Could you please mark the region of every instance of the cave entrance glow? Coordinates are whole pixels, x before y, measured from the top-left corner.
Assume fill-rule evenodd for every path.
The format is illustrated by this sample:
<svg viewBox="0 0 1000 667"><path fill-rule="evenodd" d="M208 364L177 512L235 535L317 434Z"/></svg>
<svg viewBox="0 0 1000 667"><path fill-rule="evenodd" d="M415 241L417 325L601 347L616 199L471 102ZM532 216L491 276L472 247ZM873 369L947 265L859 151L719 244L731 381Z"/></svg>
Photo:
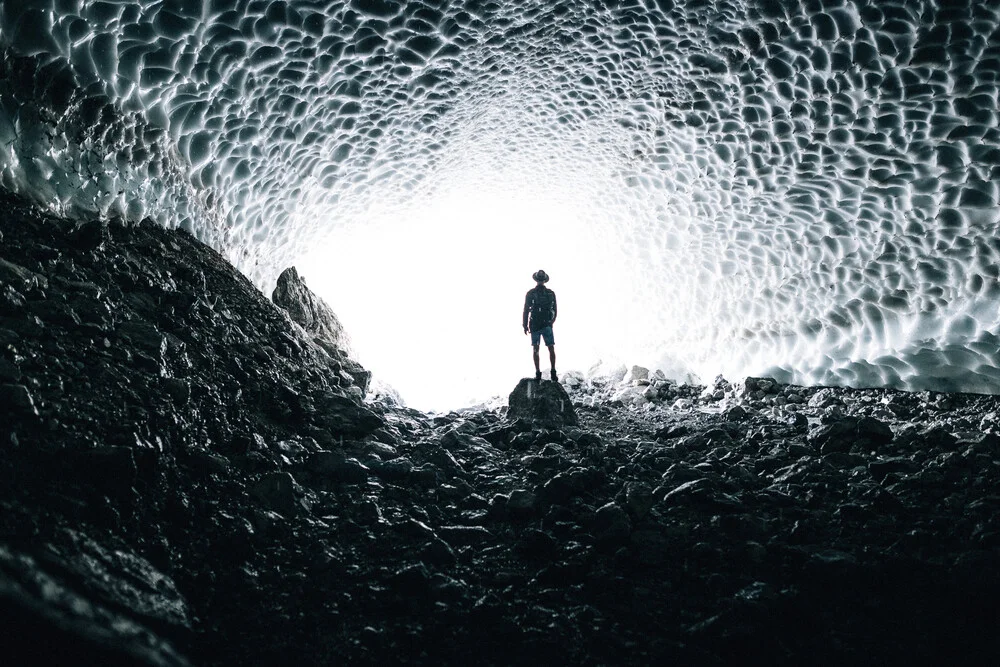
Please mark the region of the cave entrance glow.
<svg viewBox="0 0 1000 667"><path fill-rule="evenodd" d="M461 407L506 393L520 378L532 374L530 346L519 325L524 295L533 285L530 274L542 267L552 276L550 285L559 296L560 314L556 329L559 369L585 368L610 351L626 306L619 272L624 260L608 226L598 224L591 201L572 192L459 186L430 195L397 213L369 219L362 224L346 224L324 244L313 249L297 263L311 288L326 300L344 321L360 361L380 378L397 389L411 407L438 411Z"/></svg>

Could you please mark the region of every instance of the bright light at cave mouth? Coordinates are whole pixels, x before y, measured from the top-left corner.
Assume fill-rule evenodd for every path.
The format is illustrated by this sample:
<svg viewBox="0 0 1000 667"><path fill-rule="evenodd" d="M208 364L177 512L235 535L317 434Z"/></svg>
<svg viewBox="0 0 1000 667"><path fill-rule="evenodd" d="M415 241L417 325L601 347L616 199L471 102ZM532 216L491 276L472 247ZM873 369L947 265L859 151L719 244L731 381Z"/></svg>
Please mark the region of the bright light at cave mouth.
<svg viewBox="0 0 1000 667"><path fill-rule="evenodd" d="M616 292L621 288L612 272L619 266L604 229L593 220L586 193L557 192L544 193L465 185L442 189L392 214L347 227L305 255L298 264L310 287L330 303L344 322L360 361L383 381L394 387L412 408L441 411L463 407L507 393L519 378L533 373L529 341L520 328L524 293L534 285L530 274L542 267L553 277L549 286L558 293L560 308L556 345L561 370L597 361L604 340L613 333Z"/></svg>

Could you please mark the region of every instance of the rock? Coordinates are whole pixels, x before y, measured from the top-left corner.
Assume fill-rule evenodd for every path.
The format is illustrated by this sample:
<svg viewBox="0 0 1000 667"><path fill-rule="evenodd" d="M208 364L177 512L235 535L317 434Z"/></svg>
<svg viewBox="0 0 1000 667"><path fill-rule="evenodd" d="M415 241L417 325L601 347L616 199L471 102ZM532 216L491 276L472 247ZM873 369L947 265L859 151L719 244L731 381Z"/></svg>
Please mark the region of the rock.
<svg viewBox="0 0 1000 667"><path fill-rule="evenodd" d="M0 281L19 285L19 289L37 286L44 288L47 287L47 281L43 276L32 271L22 266L0 258Z"/></svg>
<svg viewBox="0 0 1000 667"><path fill-rule="evenodd" d="M352 438L362 438L386 426L385 421L375 413L350 398L329 392L314 396L314 401L316 413L315 421L335 435Z"/></svg>
<svg viewBox="0 0 1000 667"><path fill-rule="evenodd" d="M304 279L300 277L294 267L288 267L279 276L271 297L272 301L287 312L291 319L312 335L325 340L340 349L349 353L351 349L350 341L341 323L329 305L315 294L307 287Z"/></svg>
<svg viewBox="0 0 1000 667"><path fill-rule="evenodd" d="M610 383L615 384L622 382L625 377L628 373L628 367L623 364L610 370L607 374L607 379Z"/></svg>
<svg viewBox="0 0 1000 667"><path fill-rule="evenodd" d="M809 398L808 403L809 407L817 409L824 409L834 405L840 405L842 402L833 388L824 388L817 391Z"/></svg>
<svg viewBox="0 0 1000 667"><path fill-rule="evenodd" d="M132 320L123 322L116 328L116 333L124 342L157 359L164 355L167 345L167 340L163 333L153 323L142 321Z"/></svg>
<svg viewBox="0 0 1000 667"><path fill-rule="evenodd" d="M523 489L517 489L512 491L506 502L506 512L513 518L525 518L535 513L537 505L537 498L535 494Z"/></svg>
<svg viewBox="0 0 1000 667"><path fill-rule="evenodd" d="M0 358L0 383L17 383L21 378L21 373L19 367L15 364L3 358ZM0 396L0 401L2 401L4 397Z"/></svg>
<svg viewBox="0 0 1000 667"><path fill-rule="evenodd" d="M161 379L161 384L164 390L178 406L182 406L186 405L190 398L191 392L191 386L189 381L181 379L165 377Z"/></svg>
<svg viewBox="0 0 1000 667"><path fill-rule="evenodd" d="M368 480L369 470L355 458L346 458L342 452L332 451L322 451L311 455L307 461L307 469L327 479L338 483L351 484L361 484Z"/></svg>
<svg viewBox="0 0 1000 667"><path fill-rule="evenodd" d="M671 439L681 437L687 435L690 430L685 424L669 424L659 428L654 434L655 439Z"/></svg>
<svg viewBox="0 0 1000 667"><path fill-rule="evenodd" d="M582 469L575 470L559 473L545 482L539 490L539 496L548 503L560 504L564 503L574 496L580 494L586 490L590 476Z"/></svg>
<svg viewBox="0 0 1000 667"><path fill-rule="evenodd" d="M457 561L455 553L449 544L445 541L435 536L430 539L421 549L419 555L420 560L428 564L443 567L453 566Z"/></svg>
<svg viewBox="0 0 1000 667"><path fill-rule="evenodd" d="M92 251L100 248L106 243L111 241L111 237L109 221L103 220L92 220L86 221L80 224L74 229L73 234L74 241L82 248Z"/></svg>
<svg viewBox="0 0 1000 667"><path fill-rule="evenodd" d="M766 377L746 377L743 383L742 390L743 394L752 394L759 391L765 394L777 393L779 389L779 383L774 378Z"/></svg>
<svg viewBox="0 0 1000 667"><path fill-rule="evenodd" d="M369 398L374 402L380 403L391 408L393 407L400 408L406 407L405 402L397 390L388 384L377 379L373 378L368 388Z"/></svg>
<svg viewBox="0 0 1000 667"><path fill-rule="evenodd" d="M642 383L648 383L649 377L649 369L635 365L630 368L628 372L622 380L623 383L637 384Z"/></svg>
<svg viewBox="0 0 1000 667"><path fill-rule="evenodd" d="M23 385L9 384L4 384L0 386L0 410L14 414L26 414L34 416L38 416L38 412L33 399L28 389Z"/></svg>
<svg viewBox="0 0 1000 667"><path fill-rule="evenodd" d="M626 485L626 508L631 516L638 520L643 518L648 513L654 502L652 491L648 485L641 483L631 482Z"/></svg>
<svg viewBox="0 0 1000 667"><path fill-rule="evenodd" d="M377 524L383 522L383 517L381 509L378 504L370 500L365 500L357 505L354 509L355 513L354 515L359 522L365 525Z"/></svg>
<svg viewBox="0 0 1000 667"><path fill-rule="evenodd" d="M230 463L225 457L203 450L194 450L189 453L188 465L202 474L211 475L226 475L230 469Z"/></svg>
<svg viewBox="0 0 1000 667"><path fill-rule="evenodd" d="M531 558L536 558L549 559L558 552L558 542L548 533L544 531L532 528L528 528L521 533L519 541L516 547L519 552L524 556Z"/></svg>
<svg viewBox="0 0 1000 667"><path fill-rule="evenodd" d="M508 399L508 419L523 419L547 427L576 426L578 422L571 400L561 385L557 382L539 381L525 378L521 380Z"/></svg>
<svg viewBox="0 0 1000 667"><path fill-rule="evenodd" d="M893 437L893 432L887 424L871 417L865 417L860 419L853 417L843 417L823 424L809 431L807 441L825 454L833 452L846 452L856 445L860 447L876 447L892 441Z"/></svg>
<svg viewBox="0 0 1000 667"><path fill-rule="evenodd" d="M609 400L613 403L619 403L627 405L638 405L646 402L647 400L645 395L648 390L646 387L627 385L614 393Z"/></svg>
<svg viewBox="0 0 1000 667"><path fill-rule="evenodd" d="M110 493L120 497L128 493L136 482L138 469L133 448L124 446L105 446L81 452L74 457L76 464L74 471L81 479L105 493Z"/></svg>
<svg viewBox="0 0 1000 667"><path fill-rule="evenodd" d="M609 503L596 510L592 526L592 530L597 541L601 543L618 543L627 541L631 531L631 522L625 510L615 503Z"/></svg>
<svg viewBox="0 0 1000 667"><path fill-rule="evenodd" d="M668 563L671 557L671 542L660 530L636 529L631 533L630 542L640 563L644 565L660 565Z"/></svg>
<svg viewBox="0 0 1000 667"><path fill-rule="evenodd" d="M186 234L154 227L120 228L100 252L83 251L61 238L59 221L44 225L33 244L22 244L23 226L6 209L0 256L49 279L44 291L35 277L0 285L0 385L24 387L40 416L0 404L0 553L0 602L6 662L19 663L8 647L29 648L48 663L172 664L164 640L184 649L197 664L229 665L330 662L455 664L478 650L498 664L553 662L662 664L803 663L818 654L834 664L918 662L940 644L966 662L989 662L995 637L991 603L998 597L1000 398L981 395L924 396L883 389L830 389L826 408L789 409L818 390L753 381L753 398L715 381L709 388L668 383L654 373L637 401L694 401L694 409L673 415L611 406L607 400L619 387L595 378L570 389L583 426L544 425L481 406L444 415L362 403L348 360L331 342L317 343L224 261ZM61 527L73 525L102 547L72 549ZM792 424L789 412L816 423L823 411L828 432ZM975 348L984 361L997 349L985 330ZM959 377L968 359L947 353ZM692 624L714 629L711 636L688 632ZM193 636L185 603L199 615ZM748 416L729 413L738 397ZM856 556L852 564L824 549ZM176 16L155 28L170 32ZM268 279L262 262L252 277Z"/></svg>
<svg viewBox="0 0 1000 667"><path fill-rule="evenodd" d="M449 450L442 447L432 452L430 456L430 460L451 476L455 476L464 477L468 474L462 465ZM462 436L460 437L480 440L487 449L491 447L487 441L471 436ZM447 437L442 438L442 444Z"/></svg>
<svg viewBox="0 0 1000 667"><path fill-rule="evenodd" d="M414 468L412 461L404 457L398 458L383 462L376 459L369 462L369 468L377 475L384 480L394 482L402 482L407 480L410 476Z"/></svg>
<svg viewBox="0 0 1000 667"><path fill-rule="evenodd" d="M493 541L495 538L494 534L482 526L443 526L439 530L440 537L453 546L471 546Z"/></svg>
<svg viewBox="0 0 1000 667"><path fill-rule="evenodd" d="M271 298L274 303L286 311L293 321L297 323L342 364L344 370L363 394L367 391L372 375L354 360L350 340L338 318L328 304L316 295L307 287L304 279L300 277L294 267L289 267L280 274Z"/></svg>
<svg viewBox="0 0 1000 667"><path fill-rule="evenodd" d="M534 433L528 432L524 433L519 433L510 440L510 448L516 451L522 451L528 449L535 443L536 437Z"/></svg>
<svg viewBox="0 0 1000 667"><path fill-rule="evenodd" d="M355 387L360 391L362 398L366 395L370 386L373 374L351 358L347 357L340 360L343 368L342 372L347 374L353 382ZM399 399L400 405L403 400ZM395 394L398 399L399 395Z"/></svg>
<svg viewBox="0 0 1000 667"><path fill-rule="evenodd" d="M288 517L294 516L301 506L298 502L298 486L292 475L286 472L272 472L264 475L249 488L250 495L256 499L267 509Z"/></svg>
<svg viewBox="0 0 1000 667"><path fill-rule="evenodd" d="M796 429L804 429L808 427L809 423L809 419L804 414L797 412L786 412L783 416L784 423Z"/></svg>
<svg viewBox="0 0 1000 667"><path fill-rule="evenodd" d="M430 575L426 568L423 564L416 564L407 566L399 570L391 577L390 582L394 589L405 595L426 595L430 589Z"/></svg>
<svg viewBox="0 0 1000 667"><path fill-rule="evenodd" d="M444 476L438 468L428 463L419 466L415 466L411 471L409 477L409 481L416 486L429 488L437 486L440 480Z"/></svg>
<svg viewBox="0 0 1000 667"><path fill-rule="evenodd" d="M440 458L433 459L447 469L453 469L459 474L465 474L464 466L449 452L461 452L463 456L492 456L497 452L489 439L466 433L462 433L455 428L445 433L441 439L442 450L440 456L447 458L447 462ZM499 441L503 440L507 431L503 431L504 435L492 435ZM488 435L495 434L492 430Z"/></svg>
<svg viewBox="0 0 1000 667"><path fill-rule="evenodd" d="M737 405L738 406L732 406L723 413L724 418L728 421L743 421L748 415L747 411L742 407Z"/></svg>
<svg viewBox="0 0 1000 667"><path fill-rule="evenodd" d="M581 434L576 441L579 447L584 449L603 448L604 442L600 434L587 431Z"/></svg>
<svg viewBox="0 0 1000 667"><path fill-rule="evenodd" d="M909 459L902 457L892 457L881 459L868 463L868 469L874 479L881 480L891 474L899 473L906 474L911 474L920 471L920 465Z"/></svg>
<svg viewBox="0 0 1000 667"><path fill-rule="evenodd" d="M876 446L887 444L893 440L894 435L890 426L886 423L872 417L862 417L859 421L857 427L858 436Z"/></svg>
<svg viewBox="0 0 1000 667"><path fill-rule="evenodd" d="M4 654L7 662L30 664L142 665L149 667L185 667L189 664L168 641L154 633L150 627L184 640L190 632L190 619L185 600L178 592L172 580L130 550L119 548L109 550L79 534L72 533L59 544L45 544L44 557L36 558L0 543L0 616L4 623Z"/></svg>
<svg viewBox="0 0 1000 667"><path fill-rule="evenodd" d="M572 390L581 387L585 381L584 376L579 371L570 371L563 374L561 382L564 386Z"/></svg>

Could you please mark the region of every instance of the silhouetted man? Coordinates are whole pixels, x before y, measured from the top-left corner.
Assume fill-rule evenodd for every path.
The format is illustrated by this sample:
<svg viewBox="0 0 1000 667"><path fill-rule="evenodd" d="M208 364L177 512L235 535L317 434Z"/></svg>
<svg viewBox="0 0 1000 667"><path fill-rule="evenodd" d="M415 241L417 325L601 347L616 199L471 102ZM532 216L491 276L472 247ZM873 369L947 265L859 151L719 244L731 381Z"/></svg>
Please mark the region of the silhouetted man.
<svg viewBox="0 0 1000 667"><path fill-rule="evenodd" d="M555 367L556 361L554 346L553 325L556 319L557 313L556 297L554 292L546 287L549 277L543 270L539 270L531 276L537 282L536 287L528 291L526 295L522 319L523 330L526 336L530 331L536 382L541 380L541 374L539 362L539 343L542 338L548 348L551 365L551 381L557 381L557 375Z"/></svg>

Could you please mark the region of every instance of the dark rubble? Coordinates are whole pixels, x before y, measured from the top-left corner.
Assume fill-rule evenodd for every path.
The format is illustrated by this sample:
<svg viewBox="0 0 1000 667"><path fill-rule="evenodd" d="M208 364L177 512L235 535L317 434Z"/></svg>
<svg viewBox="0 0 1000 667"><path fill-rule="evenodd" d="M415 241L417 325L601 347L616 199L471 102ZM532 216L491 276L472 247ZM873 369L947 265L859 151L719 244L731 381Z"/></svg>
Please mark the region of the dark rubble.
<svg viewBox="0 0 1000 667"><path fill-rule="evenodd" d="M1000 566L1000 400L985 396L783 386L765 378L695 388L636 372L615 380L566 378L578 423L537 423L485 409L430 416L383 401L359 401L368 377L345 354L297 324L216 254L185 233L145 224L69 223L7 197L0 205L0 608L5 655L22 661L160 665L467 663L492 664L801 664L985 662L996 652Z"/></svg>

